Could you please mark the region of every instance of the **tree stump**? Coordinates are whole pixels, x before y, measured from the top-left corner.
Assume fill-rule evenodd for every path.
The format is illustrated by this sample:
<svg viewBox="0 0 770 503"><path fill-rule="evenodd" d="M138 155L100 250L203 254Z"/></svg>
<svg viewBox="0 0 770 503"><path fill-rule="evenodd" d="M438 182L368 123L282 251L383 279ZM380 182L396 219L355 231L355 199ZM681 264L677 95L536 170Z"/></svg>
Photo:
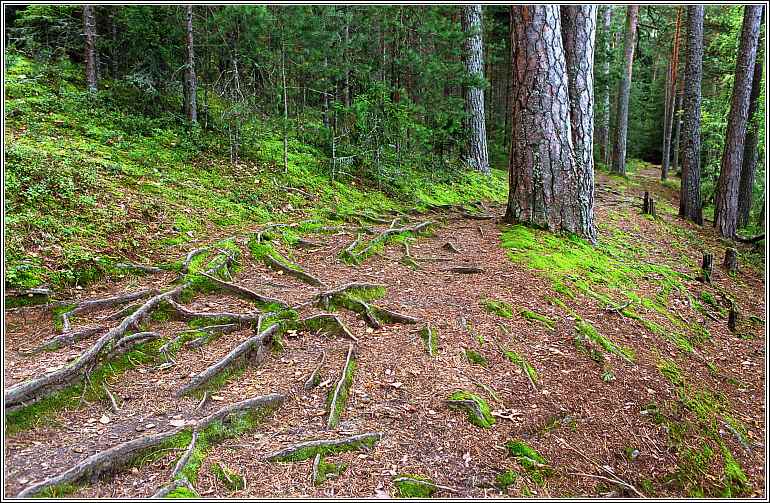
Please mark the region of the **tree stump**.
<svg viewBox="0 0 770 503"><path fill-rule="evenodd" d="M728 319L728 327L731 332L736 332L739 315L736 305L737 304L732 300L730 308Z"/></svg>
<svg viewBox="0 0 770 503"><path fill-rule="evenodd" d="M729 273L733 273L737 272L738 267L737 248L727 248L725 251L724 263L723 264L725 268Z"/></svg>
<svg viewBox="0 0 770 503"><path fill-rule="evenodd" d="M642 213L651 215L655 217L655 205L654 198L651 197L648 191L645 191L644 196L643 205L643 209Z"/></svg>
<svg viewBox="0 0 770 503"><path fill-rule="evenodd" d="M710 253L704 252L703 256L702 267L702 280L706 283L710 283L711 275L713 271L713 255Z"/></svg>

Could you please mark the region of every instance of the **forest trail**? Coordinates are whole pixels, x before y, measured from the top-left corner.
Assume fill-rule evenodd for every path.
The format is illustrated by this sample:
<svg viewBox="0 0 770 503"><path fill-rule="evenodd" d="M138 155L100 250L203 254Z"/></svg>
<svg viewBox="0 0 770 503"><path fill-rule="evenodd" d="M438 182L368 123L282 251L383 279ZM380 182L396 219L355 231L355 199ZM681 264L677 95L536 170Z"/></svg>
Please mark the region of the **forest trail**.
<svg viewBox="0 0 770 503"><path fill-rule="evenodd" d="M200 396L176 396L181 387L255 333L247 324L194 349L185 343L171 360L156 353L108 375L106 383L121 408L115 413L106 399L75 398L76 404L8 432L5 438L6 497L60 473L93 454L139 436L171 430L241 400L275 392L286 398L253 429L209 445L196 460L194 488L202 497L368 497L400 494L393 479L418 475L431 481L411 484L444 497L621 495L686 496L693 486L710 484L759 496L764 486L764 296L761 270L743 264L734 278L715 265L711 287L690 279L682 282L696 299L706 290L729 292L741 310L740 338L728 330L724 305L709 306L708 316L674 292L668 315L640 301L644 321L634 319L590 296L557 297L549 274L508 256L522 251L501 246L501 234L508 228L494 219L471 219L456 210L410 216L409 225L434 220L430 234L415 236L407 250L419 268L405 263L405 247L393 242L358 265L348 265L338 257L357 237L356 227L347 224L334 233L305 236L319 246L312 249L275 243L275 249L324 283L320 288L269 268L249 251L245 237L235 239L242 252L231 282L297 307L318 294L352 282L381 283L386 294L371 303L417 319L417 323L384 323L376 329L349 308L335 310L357 341L301 329L283 333L279 350L272 347L211 391L210 399L199 409ZM725 247L710 232L676 220L676 190L661 185L652 166L626 179L599 174L596 193L600 240L620 230L643 249L645 259L691 275L704 250L710 250L720 265ZM60 366L92 345L98 334L58 350L25 357L19 352L39 345L54 336L52 312L38 307L6 311L5 388ZM163 448L109 477L80 480L71 497L148 497L166 484L183 448ZM264 455L306 440L344 438L367 431L384 434L372 447L327 454L324 461L346 465L339 475L314 486L312 479L314 458L292 462L265 461ZM167 289L177 274L164 272L107 283L72 292L77 299L101 298L146 288ZM254 312L254 302L220 291L198 293L183 306L197 312ZM470 423L465 411L448 406L447 398L459 389L475 394L487 401L496 423L486 430ZM611 351L592 360L575 345L576 326L584 320L634 357ZM338 426L329 429L327 396L339 383L351 343L354 347L355 367ZM691 323L706 326L711 338L690 353L678 349L666 335ZM157 315L147 327L169 341L189 324ZM121 309L112 306L72 319L73 329L106 323L98 319ZM650 190L659 202L657 219L646 218L639 211L643 190ZM658 293L657 277L645 277L639 285L627 285L643 300ZM711 432L697 430L715 418L718 449L697 458ZM244 488L217 472L217 462L246 479ZM419 330L433 328L438 347L432 356ZM716 395L695 413L686 406L708 391ZM313 304L296 308L301 320L324 311ZM308 391L303 385L321 360L319 384ZM541 455L506 447L506 442L519 440ZM448 270L456 266L481 268L481 273L461 274ZM741 466L746 481L731 471L728 455ZM388 224L365 224L375 232L387 230ZM487 207L489 214L501 215L504 207ZM677 439L670 434L675 424L682 426ZM588 344L592 357L602 351Z"/></svg>

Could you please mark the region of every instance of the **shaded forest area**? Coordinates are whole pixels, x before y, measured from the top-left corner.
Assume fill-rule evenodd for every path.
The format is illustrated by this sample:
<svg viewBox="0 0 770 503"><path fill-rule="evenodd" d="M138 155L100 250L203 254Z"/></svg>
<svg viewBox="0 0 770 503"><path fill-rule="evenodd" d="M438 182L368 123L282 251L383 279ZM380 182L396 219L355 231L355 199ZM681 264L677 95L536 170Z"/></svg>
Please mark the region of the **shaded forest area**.
<svg viewBox="0 0 770 503"><path fill-rule="evenodd" d="M4 116L4 357L5 494L26 497L492 497L739 497L765 494L764 428L766 293L765 11L762 5L551 5L299 6L205 5L5 5Z"/></svg>

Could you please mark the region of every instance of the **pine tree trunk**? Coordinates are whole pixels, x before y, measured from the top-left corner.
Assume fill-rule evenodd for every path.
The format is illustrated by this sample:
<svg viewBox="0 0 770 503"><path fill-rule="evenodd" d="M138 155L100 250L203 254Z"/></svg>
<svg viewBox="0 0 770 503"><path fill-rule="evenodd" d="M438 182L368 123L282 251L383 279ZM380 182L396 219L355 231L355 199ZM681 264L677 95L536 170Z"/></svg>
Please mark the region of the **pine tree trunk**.
<svg viewBox="0 0 770 503"><path fill-rule="evenodd" d="M680 74L679 83L679 88L676 97L674 112L674 136L672 142L673 157L672 168L676 175L681 177L681 167L679 166L680 146L680 135L682 120L682 106L684 90L683 89L684 80L683 75ZM684 73L682 68L682 74Z"/></svg>
<svg viewBox="0 0 770 503"><path fill-rule="evenodd" d="M594 122L594 87L593 68L595 45L597 5L561 6L562 35L567 73L573 146L576 162L577 198L582 205L581 214L592 219L581 224L591 242L596 242L596 229L593 221L594 187L594 158L593 154Z"/></svg>
<svg viewBox="0 0 770 503"><path fill-rule="evenodd" d="M761 91L762 70L761 44L755 62L749 104L748 118L749 123L744 142L744 149L739 188L737 226L742 229L748 224L752 203L753 189L757 163L758 159L759 119L756 115ZM762 17L764 18L764 11Z"/></svg>
<svg viewBox="0 0 770 503"><path fill-rule="evenodd" d="M699 225L703 225L700 185L701 175L701 149L700 128L703 45L703 34L704 6L692 5L687 7L687 45L684 77L686 84L683 98L681 136L682 169L679 216L692 221Z"/></svg>
<svg viewBox="0 0 770 503"><path fill-rule="evenodd" d="M580 180L581 170L573 149L568 77L562 40L559 7L555 5L524 6L516 5L511 7L512 67L512 140L509 167L509 196L505 220L511 222L522 222L555 231L575 233L593 241L596 237L590 201L582 191L584 181Z"/></svg>
<svg viewBox="0 0 770 503"><path fill-rule="evenodd" d="M615 130L614 143L612 157L612 171L624 175L626 171L627 130L628 124L629 100L634 55L636 31L639 5L628 5L624 45L625 61L625 70L620 82L618 91L617 122Z"/></svg>
<svg viewBox="0 0 770 503"><path fill-rule="evenodd" d="M186 116L188 121L194 124L197 123L197 79L195 69L194 44L193 21L193 8L191 4L186 7L186 57L185 80L185 90Z"/></svg>
<svg viewBox="0 0 770 503"><path fill-rule="evenodd" d="M599 143L599 158L604 164L609 164L609 158L610 138L609 134L610 124L610 87L609 83L610 65L610 36L612 9L612 5L606 5L603 12L604 58L602 70L604 81L601 106L599 107L600 115L598 122L597 139Z"/></svg>
<svg viewBox="0 0 770 503"><path fill-rule="evenodd" d="M664 123L663 146L663 155L661 167L661 180L667 179L670 166L671 150L671 144L674 115L676 87L678 72L680 28L681 18L681 6L677 13L676 21L668 79L668 87L666 90L666 98Z"/></svg>
<svg viewBox="0 0 770 503"><path fill-rule="evenodd" d="M728 118L728 124L715 202L715 224L720 235L726 238L734 238L736 233L738 206L738 193L743 157L743 143L746 133L752 79L757 50L762 10L762 5L745 5L744 16L734 82L730 112Z"/></svg>
<svg viewBox="0 0 770 503"><path fill-rule="evenodd" d="M84 56L85 62L85 73L87 88L89 92L97 92L96 62L95 45L96 29L94 9L94 5L83 5L83 17L85 44L85 52Z"/></svg>
<svg viewBox="0 0 770 503"><path fill-rule="evenodd" d="M483 68L482 7L478 4L462 6L462 27L467 37L465 43L464 54L466 72L472 81L470 85L465 85L465 102L467 118L466 127L470 137L466 145L465 159L476 170L486 174L490 173L486 132L484 101L484 90L481 86L484 77Z"/></svg>

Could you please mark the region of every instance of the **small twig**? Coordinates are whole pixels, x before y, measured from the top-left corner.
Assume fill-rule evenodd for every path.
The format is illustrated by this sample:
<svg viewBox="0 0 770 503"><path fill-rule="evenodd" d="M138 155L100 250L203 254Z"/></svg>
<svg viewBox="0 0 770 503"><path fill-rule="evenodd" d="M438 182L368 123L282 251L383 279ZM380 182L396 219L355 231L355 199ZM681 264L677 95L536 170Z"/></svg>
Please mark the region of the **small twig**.
<svg viewBox="0 0 770 503"><path fill-rule="evenodd" d="M399 477L394 479L393 478L393 482L407 482L421 485L425 485L436 489L443 490L452 493L456 494L460 491L451 487L436 484L432 482L425 481L408 477Z"/></svg>
<svg viewBox="0 0 770 503"><path fill-rule="evenodd" d="M647 498L643 494L638 491L635 487L623 481L618 479L614 479L606 477L599 475L588 474L580 472L567 472L571 475L581 476L598 479L607 482L619 485L633 492L642 498Z"/></svg>

